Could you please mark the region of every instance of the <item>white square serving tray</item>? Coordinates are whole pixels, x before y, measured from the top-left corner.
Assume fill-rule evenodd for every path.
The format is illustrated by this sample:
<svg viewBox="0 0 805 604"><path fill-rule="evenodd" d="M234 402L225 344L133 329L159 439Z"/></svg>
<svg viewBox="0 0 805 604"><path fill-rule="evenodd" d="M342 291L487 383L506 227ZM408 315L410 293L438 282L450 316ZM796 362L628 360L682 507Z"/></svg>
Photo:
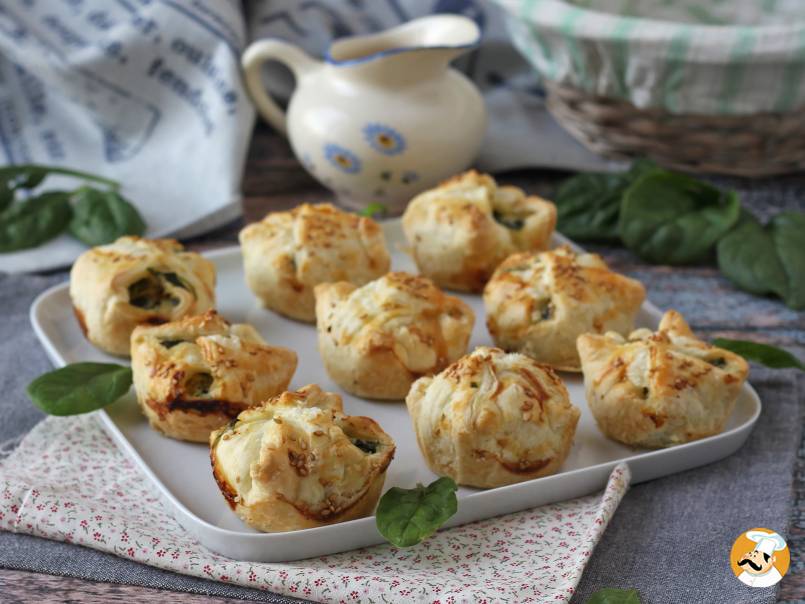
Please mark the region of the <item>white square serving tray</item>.
<svg viewBox="0 0 805 604"><path fill-rule="evenodd" d="M210 549L233 559L270 562L286 561L350 550L383 542L373 516L319 528L272 534L255 532L240 521L229 508L212 477L207 446L168 439L149 428L132 392L107 409L96 412L108 433L147 476L180 523ZM573 403L582 410L571 453L558 474L490 490L460 488L458 512L446 525L452 526L585 495L602 489L617 462L628 462L634 484L714 462L738 450L747 438L761 411L760 400L752 387L745 384L724 432L695 442L655 451L632 449L606 438L598 429L586 403L581 374L562 373ZM218 273L217 294L219 312L230 321L252 323L268 342L295 349L300 361L291 384L293 389L312 383L343 395L346 414L372 416L396 440L397 452L387 474L385 489L395 486L410 488L419 482L427 484L436 478L421 457L404 402L366 401L343 392L327 376L318 353L315 327L288 319L262 308L245 284L239 247L233 247L204 254L216 264ZM73 316L67 282L43 292L32 305L31 320L36 333L55 366L81 361L122 362L95 349L85 340ZM383 223L394 270L417 272L412 261L402 250L405 243L399 219ZM485 326L481 296L460 295L473 309L477 317L470 347L493 344ZM639 314L638 325L655 328L662 313L647 301ZM560 235L555 235L553 244L571 243Z"/></svg>

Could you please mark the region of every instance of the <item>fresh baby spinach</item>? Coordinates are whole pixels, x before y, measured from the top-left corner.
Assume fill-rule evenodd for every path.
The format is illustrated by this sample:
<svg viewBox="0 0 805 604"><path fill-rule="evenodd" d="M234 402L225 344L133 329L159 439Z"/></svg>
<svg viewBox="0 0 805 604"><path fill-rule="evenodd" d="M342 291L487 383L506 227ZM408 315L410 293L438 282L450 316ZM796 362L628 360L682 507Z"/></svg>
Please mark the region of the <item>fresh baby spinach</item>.
<svg viewBox="0 0 805 604"><path fill-rule="evenodd" d="M630 170L622 173L582 173L565 180L557 191L554 202L557 208L557 228L562 234L579 241L599 241L616 242L620 241L618 226L622 198L627 189L642 175L657 168L652 162L642 160L634 163Z"/></svg>
<svg viewBox="0 0 805 604"><path fill-rule="evenodd" d="M619 221L619 231L624 244L642 258L652 263L677 265L693 263L705 259L719 239L733 227L740 217L741 207L737 194L731 191L723 191L707 183L685 175L656 170L644 174L627 190L623 197Z"/></svg>
<svg viewBox="0 0 805 604"><path fill-rule="evenodd" d="M142 235L145 230L145 224L134 206L114 190L105 191L85 186L75 191L72 197L73 203L73 217L69 224L69 232L75 237L89 246L100 245L111 242L124 235Z"/></svg>
<svg viewBox="0 0 805 604"><path fill-rule="evenodd" d="M69 222L72 212L67 193L59 191L50 191L28 199L23 203L14 204L0 214L0 253L10 252L39 245L59 235L64 229L65 225Z"/></svg>
<svg viewBox="0 0 805 604"><path fill-rule="evenodd" d="M87 413L104 407L116 401L128 391L132 384L132 372L130 367L115 364L84 362L69 365L41 375L30 383L27 389L27 393L36 406L49 415L66 416Z"/></svg>
<svg viewBox="0 0 805 604"><path fill-rule="evenodd" d="M790 307L796 310L805 309L805 213L784 212L775 216L765 228L749 213L744 212L737 226L719 241L717 248L719 268L723 274L740 288L757 295L774 294L781 298Z"/></svg>
<svg viewBox="0 0 805 604"><path fill-rule="evenodd" d="M747 360L755 362L774 369L795 368L805 371L805 365L793 355L786 350L773 346L752 341L721 338L715 338L712 343L713 345L733 352L743 357Z"/></svg>
<svg viewBox="0 0 805 604"><path fill-rule="evenodd" d="M638 591L635 589L604 588L594 593L587 601L586 604L641 604Z"/></svg>
<svg viewBox="0 0 805 604"><path fill-rule="evenodd" d="M441 477L427 486L419 485L411 489L392 487L381 498L376 511L376 522L378 530L389 542L398 547L409 547L417 544L434 533L457 511L456 484L450 477Z"/></svg>
<svg viewBox="0 0 805 604"><path fill-rule="evenodd" d="M110 242L124 234L142 234L145 226L136 209L118 193L119 184L103 177L65 168L36 165L17 165L0 168L0 253L35 247L57 236L69 228L70 233L88 245L97 245ZM35 192L49 175L66 176L105 185L108 190L86 185L72 191L55 191Z"/></svg>

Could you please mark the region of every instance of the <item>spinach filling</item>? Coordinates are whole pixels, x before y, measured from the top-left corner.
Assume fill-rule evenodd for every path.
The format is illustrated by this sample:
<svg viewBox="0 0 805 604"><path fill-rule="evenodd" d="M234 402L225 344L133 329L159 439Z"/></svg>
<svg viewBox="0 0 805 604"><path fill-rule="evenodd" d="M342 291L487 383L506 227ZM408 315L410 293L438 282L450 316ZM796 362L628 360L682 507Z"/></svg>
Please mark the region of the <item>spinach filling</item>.
<svg viewBox="0 0 805 604"><path fill-rule="evenodd" d="M493 217L496 222L509 229L514 230L520 230L524 227L525 219L520 217L506 215L497 210L493 210Z"/></svg>
<svg viewBox="0 0 805 604"><path fill-rule="evenodd" d="M372 454L376 453L379 443L375 441L368 441L356 438L350 438L351 442L358 448L367 454Z"/></svg>

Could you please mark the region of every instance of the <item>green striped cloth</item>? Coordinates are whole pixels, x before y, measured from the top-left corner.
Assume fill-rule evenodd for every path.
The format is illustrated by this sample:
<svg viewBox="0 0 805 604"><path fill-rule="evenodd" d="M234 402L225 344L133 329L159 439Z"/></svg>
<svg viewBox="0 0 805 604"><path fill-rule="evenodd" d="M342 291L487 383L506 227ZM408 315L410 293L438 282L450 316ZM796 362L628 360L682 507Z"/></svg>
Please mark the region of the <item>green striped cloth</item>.
<svg viewBox="0 0 805 604"><path fill-rule="evenodd" d="M494 0L505 9L513 42L545 79L601 96L626 100L641 108L660 108L675 114L730 115L805 110L805 0L605 0Z"/></svg>

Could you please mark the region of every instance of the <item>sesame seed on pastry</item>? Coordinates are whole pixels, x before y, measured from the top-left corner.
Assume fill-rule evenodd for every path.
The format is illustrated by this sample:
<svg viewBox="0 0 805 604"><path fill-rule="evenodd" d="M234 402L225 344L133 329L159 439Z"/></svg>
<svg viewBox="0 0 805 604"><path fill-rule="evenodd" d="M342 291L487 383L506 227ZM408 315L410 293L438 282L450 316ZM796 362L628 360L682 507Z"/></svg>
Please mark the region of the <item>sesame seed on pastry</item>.
<svg viewBox="0 0 805 604"><path fill-rule="evenodd" d="M614 331L626 334L633 328L635 318L645 298L645 290L640 282L612 271L597 254L576 253L565 245L546 252L525 252L512 255L500 265L486 287L483 295L487 318L487 326L496 344L505 350L521 352L561 370L580 371L580 365L575 340L581 333Z"/></svg>
<svg viewBox="0 0 805 604"><path fill-rule="evenodd" d="M417 195L409 204L403 217L403 228L420 273L430 278L439 286L460 291L480 292L498 264L511 254L518 251L546 249L556 224L556 209L553 204L537 196L526 196L521 189L511 186L499 186L491 176L471 170L444 182L435 188Z"/></svg>
<svg viewBox="0 0 805 604"><path fill-rule="evenodd" d="M294 319L313 323L315 319L315 303L313 289L317 284L325 282L346 281L361 285L386 273L391 265L382 229L376 222L369 218L342 211L330 204L303 204L289 211L269 213L262 221L246 226L240 234L246 280L250 288L266 307Z"/></svg>
<svg viewBox="0 0 805 604"><path fill-rule="evenodd" d="M207 442L211 432L225 424L243 410L256 405L286 389L298 364L296 353L285 348L268 345L250 324L231 325L214 311L208 313L153 327L143 326L136 328L132 336L132 367L134 384L140 406L153 428L173 438L197 442Z"/></svg>
<svg viewBox="0 0 805 604"><path fill-rule="evenodd" d="M315 288L319 350L326 369L331 378L346 391L361 397L398 400L404 399L411 385L417 378L438 372L465 353L474 323L474 314L469 306L457 298L444 294L427 278L394 271L361 287L345 282L321 284Z"/></svg>
<svg viewBox="0 0 805 604"><path fill-rule="evenodd" d="M141 324L160 324L186 316L203 313L215 305L215 265L195 252L186 251L176 240L164 239L151 240L125 235L111 244L95 247L85 252L75 261L70 274L70 295L76 317L84 334L92 344L111 354L125 356L130 355L130 336L135 327Z"/></svg>
<svg viewBox="0 0 805 604"><path fill-rule="evenodd" d="M487 488L519 482L555 473L566 459L572 444L580 412L570 401L566 387L551 368L519 353L506 353L499 348L479 347L435 376L422 378L415 382L405 400L413 422L418 444L431 470L436 474L450 476L459 484Z"/></svg>
<svg viewBox="0 0 805 604"><path fill-rule="evenodd" d="M616 333L581 335L578 340L578 348L582 363L588 405L602 431L611 438L632 446L656 448L670 446L706 437L722 431L748 373L748 365L742 357L729 351L710 345L696 338L679 312L671 310L665 313L655 333L645 328L634 331L626 338Z"/></svg>
<svg viewBox="0 0 805 604"><path fill-rule="evenodd" d="M213 433L210 438L213 474L224 496L237 515L252 528L267 532L287 531L327 525L371 515L381 493L387 468L395 454L394 441L371 418L344 415L340 395L323 391L317 385L309 385L295 392L284 392L261 406L245 411L229 424Z"/></svg>

